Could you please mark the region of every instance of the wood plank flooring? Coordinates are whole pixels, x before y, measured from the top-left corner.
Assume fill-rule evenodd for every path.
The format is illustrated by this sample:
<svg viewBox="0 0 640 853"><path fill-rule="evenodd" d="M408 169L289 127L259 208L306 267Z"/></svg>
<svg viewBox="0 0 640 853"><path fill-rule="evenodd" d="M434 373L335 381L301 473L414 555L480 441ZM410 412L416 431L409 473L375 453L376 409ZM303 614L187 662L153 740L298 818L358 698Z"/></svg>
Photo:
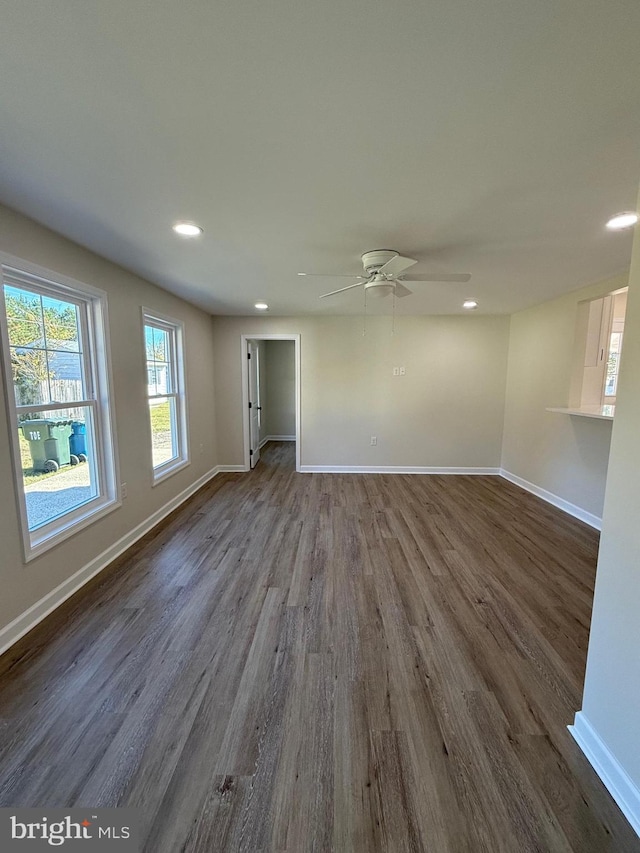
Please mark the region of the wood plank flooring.
<svg viewBox="0 0 640 853"><path fill-rule="evenodd" d="M0 659L0 806L131 806L140 809L146 852L219 851L450 853L553 851L588 853L640 851L638 840L565 729L580 706L595 572L597 533L499 477L295 474L293 444L271 443L254 473L221 475Z"/></svg>

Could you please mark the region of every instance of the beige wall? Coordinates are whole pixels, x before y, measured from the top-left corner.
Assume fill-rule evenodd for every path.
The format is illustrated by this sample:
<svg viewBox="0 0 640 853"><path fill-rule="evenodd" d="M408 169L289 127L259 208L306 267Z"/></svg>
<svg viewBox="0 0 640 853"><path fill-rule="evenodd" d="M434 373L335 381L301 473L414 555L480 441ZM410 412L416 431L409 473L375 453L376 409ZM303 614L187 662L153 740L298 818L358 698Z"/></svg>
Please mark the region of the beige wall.
<svg viewBox="0 0 640 853"><path fill-rule="evenodd" d="M509 318L492 316L396 317L396 333L392 336L390 316L368 318L366 337L362 333L362 317L311 318L227 317L214 320L215 372L219 463L243 465L240 335L301 334L302 465L386 466L497 467L500 463ZM405 366L406 376L392 377L393 366ZM370 436L377 435L378 447L370 447Z"/></svg>
<svg viewBox="0 0 640 853"><path fill-rule="evenodd" d="M512 315L510 335L502 460L504 469L599 517L602 512L612 426L611 422L547 412L546 407L562 407L568 405L574 359L574 339L579 301L597 297L627 285L626 274L567 294L562 297Z"/></svg>
<svg viewBox="0 0 640 853"><path fill-rule="evenodd" d="M0 627L4 626L76 572L216 465L212 365L214 359L210 316L151 284L102 259L16 213L0 206L0 250L102 289L108 293L115 413L121 477L128 484L128 497L120 508L26 565L23 561L18 516L15 504L4 393L0 394L0 487L2 491L2 511L0 515ZM149 430L145 396L146 392L141 336L141 305L183 321L186 326L186 375L189 405L191 465L154 487L151 479Z"/></svg>
<svg viewBox="0 0 640 853"><path fill-rule="evenodd" d="M262 413L266 413L267 435L294 436L296 432L295 413L295 345L293 341L265 341L266 354L265 371L265 383L267 391L266 406Z"/></svg>
<svg viewBox="0 0 640 853"><path fill-rule="evenodd" d="M640 234L636 233L629 283L628 306L625 323L625 335L605 501L583 702L583 714L640 791L640 464L639 440L640 432ZM636 813L636 825L640 824L640 814Z"/></svg>

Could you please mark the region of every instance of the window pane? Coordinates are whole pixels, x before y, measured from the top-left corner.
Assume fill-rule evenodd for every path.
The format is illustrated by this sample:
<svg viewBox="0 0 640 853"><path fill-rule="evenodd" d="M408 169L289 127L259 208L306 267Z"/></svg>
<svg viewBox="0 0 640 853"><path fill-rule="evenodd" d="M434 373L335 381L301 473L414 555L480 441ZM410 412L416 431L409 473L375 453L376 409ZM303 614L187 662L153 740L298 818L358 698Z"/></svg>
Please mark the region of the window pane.
<svg viewBox="0 0 640 853"><path fill-rule="evenodd" d="M97 496L98 490L92 409L87 406L62 410L50 411L24 416L20 419L19 438L23 479L29 530L34 529L78 507Z"/></svg>
<svg viewBox="0 0 640 853"><path fill-rule="evenodd" d="M82 376L82 368L80 353L61 350L48 350L47 355L49 371L50 400L61 403L76 401L84 399Z"/></svg>
<svg viewBox="0 0 640 853"><path fill-rule="evenodd" d="M154 327L147 325L144 326L145 345L146 357L148 361L154 361Z"/></svg>
<svg viewBox="0 0 640 853"><path fill-rule="evenodd" d="M19 347L11 347L10 354L15 395L17 405L37 405L50 401L49 378L49 373L46 353L44 350Z"/></svg>
<svg viewBox="0 0 640 853"><path fill-rule="evenodd" d="M149 401L152 441L152 453L153 467L155 468L177 457L178 453L176 437L176 419L175 398L165 398L163 399Z"/></svg>
<svg viewBox="0 0 640 853"><path fill-rule="evenodd" d="M85 397L79 342L78 307L73 303L39 295L13 286L5 286L5 295L9 336L11 345L11 357L16 403L20 405L34 405L52 402L68 402L81 400Z"/></svg>
<svg viewBox="0 0 640 853"><path fill-rule="evenodd" d="M42 305L47 349L59 349L65 351L80 352L78 312L75 304L50 297L42 297Z"/></svg>
<svg viewBox="0 0 640 853"><path fill-rule="evenodd" d="M147 366L147 373L148 395L154 395L158 393L157 390L156 375L155 366L153 362L149 363L148 361Z"/></svg>
<svg viewBox="0 0 640 853"><path fill-rule="evenodd" d="M30 292L10 285L5 285L4 290L6 309L9 340L12 346L21 347L43 346L44 338L42 316L41 299L39 295Z"/></svg>
<svg viewBox="0 0 640 853"><path fill-rule="evenodd" d="M52 402L62 403L78 401L84 399L81 357L79 353L60 350L47 350L18 347L11 347L11 358L16 401L17 405L34 405Z"/></svg>
<svg viewBox="0 0 640 853"><path fill-rule="evenodd" d="M622 332L616 331L611 333L608 357L607 366L607 372L605 386L605 396L613 396L616 394L619 369L620 356L622 343Z"/></svg>
<svg viewBox="0 0 640 853"><path fill-rule="evenodd" d="M169 358L168 332L157 328L153 326L153 360L163 362L167 362Z"/></svg>
<svg viewBox="0 0 640 853"><path fill-rule="evenodd" d="M173 392L169 359L171 351L170 346L169 332L157 328L153 326L145 325L145 346L147 362L148 384L148 392L149 396L162 395Z"/></svg>

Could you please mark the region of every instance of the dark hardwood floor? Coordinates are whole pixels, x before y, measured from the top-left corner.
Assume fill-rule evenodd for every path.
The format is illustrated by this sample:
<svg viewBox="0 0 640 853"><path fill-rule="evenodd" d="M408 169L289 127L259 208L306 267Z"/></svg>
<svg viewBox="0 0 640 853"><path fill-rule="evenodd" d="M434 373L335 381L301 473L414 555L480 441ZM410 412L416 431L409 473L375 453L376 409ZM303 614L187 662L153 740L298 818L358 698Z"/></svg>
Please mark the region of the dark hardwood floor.
<svg viewBox="0 0 640 853"><path fill-rule="evenodd" d="M131 806L140 809L146 852L185 851L359 851L454 853L553 851L592 853L640 851L638 840L566 730L580 704L596 562L597 533L497 477L295 474L293 444L271 444L255 472L220 476L0 659L0 806Z"/></svg>

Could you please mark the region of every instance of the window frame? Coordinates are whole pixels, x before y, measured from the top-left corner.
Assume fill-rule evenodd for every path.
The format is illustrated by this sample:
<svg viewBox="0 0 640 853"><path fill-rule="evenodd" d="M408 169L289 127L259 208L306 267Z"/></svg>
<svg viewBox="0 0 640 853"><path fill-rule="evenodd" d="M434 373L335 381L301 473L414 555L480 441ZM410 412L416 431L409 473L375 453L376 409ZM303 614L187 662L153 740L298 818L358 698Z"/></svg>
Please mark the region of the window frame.
<svg viewBox="0 0 640 853"><path fill-rule="evenodd" d="M118 458L115 430L115 416L108 328L107 292L0 251L0 343L5 402L9 431L14 491L20 524L25 564L29 562L121 506ZM78 324L82 347L81 362L85 385L85 399L60 403L53 402L22 406L16 402L11 361L11 355L4 289L5 284L30 291L40 296L57 298L74 304L80 308ZM25 410L33 413L83 407L91 412L95 457L90 460L92 479L97 489L96 495L80 505L30 530L23 478L18 430L20 413Z"/></svg>
<svg viewBox="0 0 640 853"><path fill-rule="evenodd" d="M152 484L154 486L191 464L189 452L189 438L186 375L185 366L186 362L185 351L185 326L183 322L160 312L143 306L141 311L143 356L145 387L145 397L149 429ZM153 439L149 401L154 398L161 399L171 398L175 399L175 437L177 456L157 466L153 466ZM146 350L146 326L152 326L168 334L170 355L169 364L172 391L161 394L149 395L148 362Z"/></svg>

